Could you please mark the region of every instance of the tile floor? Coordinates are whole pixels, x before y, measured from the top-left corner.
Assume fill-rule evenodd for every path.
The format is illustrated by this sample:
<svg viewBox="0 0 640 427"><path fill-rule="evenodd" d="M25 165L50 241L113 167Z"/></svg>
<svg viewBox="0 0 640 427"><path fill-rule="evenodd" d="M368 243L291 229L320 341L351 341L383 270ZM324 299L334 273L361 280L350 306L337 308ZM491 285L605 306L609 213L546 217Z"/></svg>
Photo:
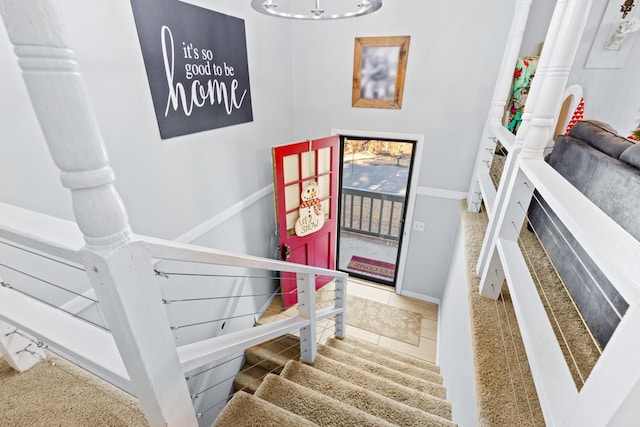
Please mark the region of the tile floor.
<svg viewBox="0 0 640 427"><path fill-rule="evenodd" d="M422 321L419 344L415 346L348 325L347 326L347 335L424 360L435 363L436 359L437 325L438 305L396 295L394 288L352 278L348 279L347 294L372 300L378 302L422 314ZM280 298L278 296L257 323L261 324L296 315L298 311L294 308L282 311ZM322 342L333 334L333 322L330 318L318 323L319 342ZM319 290L317 299L321 300L322 295L331 295L331 283Z"/></svg>

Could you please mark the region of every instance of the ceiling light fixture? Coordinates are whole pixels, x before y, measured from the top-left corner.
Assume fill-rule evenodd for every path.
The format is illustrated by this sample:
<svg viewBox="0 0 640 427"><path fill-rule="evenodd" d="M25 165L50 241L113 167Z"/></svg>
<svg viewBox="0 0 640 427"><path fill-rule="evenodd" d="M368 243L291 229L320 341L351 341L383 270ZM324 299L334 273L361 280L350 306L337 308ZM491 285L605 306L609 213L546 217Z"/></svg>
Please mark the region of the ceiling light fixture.
<svg viewBox="0 0 640 427"><path fill-rule="evenodd" d="M357 17L373 13L382 7L382 0L251 0L251 7L258 12L271 16L292 19L320 20L339 19Z"/></svg>

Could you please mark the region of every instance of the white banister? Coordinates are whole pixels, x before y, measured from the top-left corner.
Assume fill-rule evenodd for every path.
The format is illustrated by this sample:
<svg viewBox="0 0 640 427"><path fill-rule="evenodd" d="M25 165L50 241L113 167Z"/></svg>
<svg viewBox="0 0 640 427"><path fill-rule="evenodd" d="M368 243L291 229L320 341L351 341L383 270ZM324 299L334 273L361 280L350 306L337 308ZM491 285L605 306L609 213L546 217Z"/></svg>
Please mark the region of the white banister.
<svg viewBox="0 0 640 427"><path fill-rule="evenodd" d="M185 372L195 369L220 360L253 346L301 329L309 325L309 319L300 316L296 316L265 324L188 344L178 347L179 358ZM315 316L316 322L325 319L344 313L343 309L334 306L321 309L316 311Z"/></svg>
<svg viewBox="0 0 640 427"><path fill-rule="evenodd" d="M62 18L55 2L48 0L0 0L0 12L18 60L30 98L53 160L60 170L63 185L70 189L75 217L86 242L86 248L82 251L83 261L99 300L102 312L111 331L147 419L152 426L197 426L197 420L169 326L146 247L135 239L130 229L124 205L113 184L115 177L109 163L89 98L67 37Z"/></svg>
<svg viewBox="0 0 640 427"><path fill-rule="evenodd" d="M525 260L517 242L505 239L499 239L497 247L504 269L510 293L528 360L542 410L547 426L557 425L577 396L577 390L570 371L566 363L551 324L528 269Z"/></svg>
<svg viewBox="0 0 640 427"><path fill-rule="evenodd" d="M256 269L262 269L270 271L285 271L294 273L324 275L336 277L347 277L346 273L317 267L235 253L227 251L160 239L147 236L138 236L141 240L145 242L152 258L177 261L183 261Z"/></svg>
<svg viewBox="0 0 640 427"><path fill-rule="evenodd" d="M346 276L340 276L335 278L335 287L336 291L335 298L335 308L340 311L335 318L335 336L339 338L344 338L346 335L346 299L347 295L346 290Z"/></svg>
<svg viewBox="0 0 640 427"><path fill-rule="evenodd" d="M518 0L515 5L513 17L500 67L493 94L491 104L480 141L480 144L471 184L467 199L469 211L479 212L482 195L477 176L479 172L483 170L484 162L491 162L495 148L495 140L491 140L492 133L490 127L495 123L500 125L504 112L510 88L512 83L513 73L519 54L532 0Z"/></svg>
<svg viewBox="0 0 640 427"><path fill-rule="evenodd" d="M316 308L315 275L311 274L297 274L298 284L298 310L299 316L309 320L308 324L300 329L300 338L301 360L307 363L314 363L317 351L316 334Z"/></svg>
<svg viewBox="0 0 640 427"><path fill-rule="evenodd" d="M522 150L523 143L530 128L531 120L540 93L540 89L547 74L552 52L565 16L568 0L557 0L548 29L536 72L530 88L521 122L514 140L509 148L494 203L494 210L495 214L490 217L477 265L476 271L479 276L485 275L494 251L497 238L500 231L500 226L504 221L504 212L509 193L507 188L509 181L515 178L517 160Z"/></svg>
<svg viewBox="0 0 640 427"><path fill-rule="evenodd" d="M526 177L530 187L538 190L550 208L562 223L626 301L631 303L640 299L640 243L578 190L553 168L541 159L528 159L522 161L521 168Z"/></svg>
<svg viewBox="0 0 640 427"><path fill-rule="evenodd" d="M532 84L531 93L533 95L535 104L529 109L532 113L529 131L524 135L522 153L526 157L537 157L542 158L545 146L553 136L558 114L560 110L569 73L579 46L593 0L569 0L556 36L553 39L554 43L549 53L549 62L547 67L546 61L542 64L544 74L538 84L534 86L537 76ZM555 25L553 18L551 23Z"/></svg>
<svg viewBox="0 0 640 427"><path fill-rule="evenodd" d="M640 366L640 340L638 340L638 332L640 325L640 306L637 300L628 310L609 341L600 359L589 376L579 395L567 412L566 416L561 425L567 427L598 426L628 426L637 425L640 418Z"/></svg>
<svg viewBox="0 0 640 427"><path fill-rule="evenodd" d="M516 137L513 149L509 152L499 187L496 202L495 214L490 220L484 239L477 267L477 271L481 277L486 278L489 266L499 236L511 233L513 223L518 230L523 224L531 197L524 201L520 195L520 186L518 166L520 157L529 157L542 158L544 149L552 134L555 127L557 114L560 109L567 80L586 22L593 0L559 0L554 11L541 57L539 68L533 81L525 107L526 115ZM512 190L518 194L516 200L512 200ZM515 201L521 205L517 208L513 206Z"/></svg>
<svg viewBox="0 0 640 427"><path fill-rule="evenodd" d="M50 256L56 257L67 262L76 264L80 266L82 262L79 252L84 245L83 237L76 223L3 203L0 203L0 238L15 243L46 253Z"/></svg>
<svg viewBox="0 0 640 427"><path fill-rule="evenodd" d="M493 121L489 126L490 131L505 148L509 151L514 147L516 135L512 133L500 122Z"/></svg>

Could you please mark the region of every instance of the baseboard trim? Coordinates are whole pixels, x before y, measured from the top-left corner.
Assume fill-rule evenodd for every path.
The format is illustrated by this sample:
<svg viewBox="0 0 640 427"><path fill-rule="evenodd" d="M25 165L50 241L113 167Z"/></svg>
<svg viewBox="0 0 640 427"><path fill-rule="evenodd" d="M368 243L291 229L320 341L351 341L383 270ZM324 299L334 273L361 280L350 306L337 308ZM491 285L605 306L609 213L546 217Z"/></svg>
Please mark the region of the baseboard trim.
<svg viewBox="0 0 640 427"><path fill-rule="evenodd" d="M186 243L190 243L219 226L226 221L242 211L273 192L273 183L266 186L233 205L211 218L179 236L174 239L177 242Z"/></svg>
<svg viewBox="0 0 640 427"><path fill-rule="evenodd" d="M440 299L409 291L405 291L403 290L400 296L404 296L412 298L431 303L435 304L439 306L440 304Z"/></svg>
<svg viewBox="0 0 640 427"><path fill-rule="evenodd" d="M462 200L467 198L467 192L456 191L436 188L430 187L418 186L416 193L421 196L449 199L458 200Z"/></svg>

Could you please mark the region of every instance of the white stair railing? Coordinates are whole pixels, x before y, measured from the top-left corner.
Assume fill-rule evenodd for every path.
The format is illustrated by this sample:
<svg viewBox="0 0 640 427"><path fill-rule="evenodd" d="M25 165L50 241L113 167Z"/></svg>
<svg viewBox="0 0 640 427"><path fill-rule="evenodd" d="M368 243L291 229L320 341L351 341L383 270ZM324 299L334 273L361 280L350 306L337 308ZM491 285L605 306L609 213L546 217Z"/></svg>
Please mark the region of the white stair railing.
<svg viewBox="0 0 640 427"><path fill-rule="evenodd" d="M639 306L640 300L640 243L631 236L542 160L542 153L554 127L569 72L591 5L591 1L570 0L557 2L538 70L525 107L528 116L521 126L508 159L492 212L478 267L481 278L481 294L496 299L506 278L546 424L550 426L608 425L632 425L640 416L637 400L640 392L640 368L637 363L640 352L637 335L640 324ZM563 224L629 305L628 309L580 391L576 387L518 244L518 239L534 190L538 191Z"/></svg>
<svg viewBox="0 0 640 427"><path fill-rule="evenodd" d="M344 294L346 275L338 272L142 238L132 234L124 205L113 184L115 177L108 161L96 120L55 2L48 0L0 0L0 12L21 68L28 92L53 160L60 169L62 184L71 191L74 212L79 230L64 222L33 213L20 212L17 217L22 219L0 229L0 237L18 250L25 249L34 256L56 257L82 265L92 286L74 294L80 298L89 298L100 307L98 311L105 325L91 324L72 313L60 310L62 305L84 308L70 300L50 302L38 297L38 292L25 288L26 277L54 286L49 280L16 269L15 285L3 277L0 292L0 326L8 331L0 342L3 352L14 357L16 345L43 344L136 395L151 426L197 426L198 422L184 370L192 370L253 345L295 330L300 330L302 359L311 363L315 357L315 321L331 316L336 316L336 334L344 337ZM152 257L266 270L298 273L300 291L298 316L267 325L177 347L154 269ZM315 275L335 276L337 297L334 306L321 310L315 310ZM52 231L60 224L72 237L70 241ZM5 205L0 210L8 219L14 211ZM43 353L29 350L35 359L41 358ZM4 272L13 268L5 263ZM88 296L95 290L95 300Z"/></svg>

